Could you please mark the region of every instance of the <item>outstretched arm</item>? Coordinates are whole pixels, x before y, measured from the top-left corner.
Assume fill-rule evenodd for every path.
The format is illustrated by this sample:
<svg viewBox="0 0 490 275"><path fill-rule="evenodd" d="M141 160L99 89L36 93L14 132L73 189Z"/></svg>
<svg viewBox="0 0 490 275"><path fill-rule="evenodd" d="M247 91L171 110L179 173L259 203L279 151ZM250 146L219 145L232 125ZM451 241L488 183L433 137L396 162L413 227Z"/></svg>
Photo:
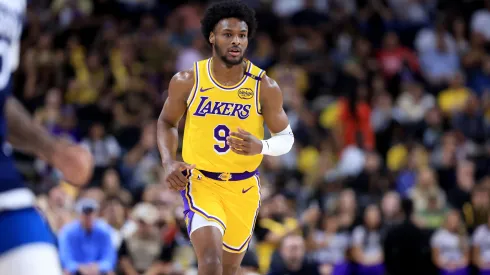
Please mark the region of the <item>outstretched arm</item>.
<svg viewBox="0 0 490 275"><path fill-rule="evenodd" d="M85 184L91 178L93 165L93 159L90 153L82 147L70 144L66 141L58 140L47 131L40 125L35 123L23 106L14 97L10 96L6 101L4 110L7 122L8 134L7 139L15 148L30 154L33 154L59 169L63 174L66 181L78 186Z"/></svg>
<svg viewBox="0 0 490 275"><path fill-rule="evenodd" d="M238 154L249 155L261 154L275 156L284 155L290 151L294 142L294 136L291 128L289 124L288 118L283 108L283 101L282 92L276 82L265 75L261 83L260 98L262 114L265 122L271 133L272 137L266 140L259 140L247 132L240 129L236 132L232 132L227 140L233 151Z"/></svg>

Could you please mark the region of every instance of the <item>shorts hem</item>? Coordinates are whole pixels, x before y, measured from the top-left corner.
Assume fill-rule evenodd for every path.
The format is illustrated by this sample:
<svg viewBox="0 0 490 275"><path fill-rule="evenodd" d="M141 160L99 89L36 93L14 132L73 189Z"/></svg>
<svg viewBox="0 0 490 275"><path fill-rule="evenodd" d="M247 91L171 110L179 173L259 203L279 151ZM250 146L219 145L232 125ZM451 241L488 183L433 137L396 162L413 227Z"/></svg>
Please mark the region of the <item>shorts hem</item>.
<svg viewBox="0 0 490 275"><path fill-rule="evenodd" d="M248 249L249 244L252 238L252 236L250 235L241 246L241 247L237 249L232 247L228 245L223 241L223 250L228 251L226 252L234 253L238 254L244 252Z"/></svg>

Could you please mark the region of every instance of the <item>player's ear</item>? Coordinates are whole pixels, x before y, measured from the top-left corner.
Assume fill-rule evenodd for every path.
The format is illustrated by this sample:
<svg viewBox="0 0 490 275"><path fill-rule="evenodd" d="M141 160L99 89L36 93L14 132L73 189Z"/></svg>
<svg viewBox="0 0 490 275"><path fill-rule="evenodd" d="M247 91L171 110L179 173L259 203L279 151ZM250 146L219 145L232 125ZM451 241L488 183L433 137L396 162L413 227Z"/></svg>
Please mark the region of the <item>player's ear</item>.
<svg viewBox="0 0 490 275"><path fill-rule="evenodd" d="M215 36L213 32L211 32L209 38L209 43L214 44L215 42Z"/></svg>

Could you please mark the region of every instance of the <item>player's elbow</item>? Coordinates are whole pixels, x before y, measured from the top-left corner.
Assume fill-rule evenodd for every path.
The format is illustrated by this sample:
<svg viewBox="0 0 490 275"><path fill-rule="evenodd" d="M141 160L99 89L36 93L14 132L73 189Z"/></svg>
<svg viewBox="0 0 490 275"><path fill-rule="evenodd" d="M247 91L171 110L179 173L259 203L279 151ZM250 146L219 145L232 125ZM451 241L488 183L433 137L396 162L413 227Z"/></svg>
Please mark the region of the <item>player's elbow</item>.
<svg viewBox="0 0 490 275"><path fill-rule="evenodd" d="M160 116L157 121L157 134L160 133L164 133L173 129L177 129L177 125L172 123L167 119L161 115Z"/></svg>

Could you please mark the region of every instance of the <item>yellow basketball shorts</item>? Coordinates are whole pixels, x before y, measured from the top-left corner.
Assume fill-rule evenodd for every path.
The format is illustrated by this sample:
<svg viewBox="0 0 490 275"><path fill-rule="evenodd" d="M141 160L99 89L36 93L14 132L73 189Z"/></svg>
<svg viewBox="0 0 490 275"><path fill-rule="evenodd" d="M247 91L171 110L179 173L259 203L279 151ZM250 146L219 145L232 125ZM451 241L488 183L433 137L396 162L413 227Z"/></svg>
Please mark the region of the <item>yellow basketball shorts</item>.
<svg viewBox="0 0 490 275"><path fill-rule="evenodd" d="M260 180L257 171L240 173L217 173L197 170L193 169L188 175L189 181L185 190L180 192L184 201L184 209L185 218L189 235L191 230L192 218L197 214L209 221L216 222L223 230L223 249L228 252L235 253L241 253L247 250L250 241L252 236L260 205Z"/></svg>

